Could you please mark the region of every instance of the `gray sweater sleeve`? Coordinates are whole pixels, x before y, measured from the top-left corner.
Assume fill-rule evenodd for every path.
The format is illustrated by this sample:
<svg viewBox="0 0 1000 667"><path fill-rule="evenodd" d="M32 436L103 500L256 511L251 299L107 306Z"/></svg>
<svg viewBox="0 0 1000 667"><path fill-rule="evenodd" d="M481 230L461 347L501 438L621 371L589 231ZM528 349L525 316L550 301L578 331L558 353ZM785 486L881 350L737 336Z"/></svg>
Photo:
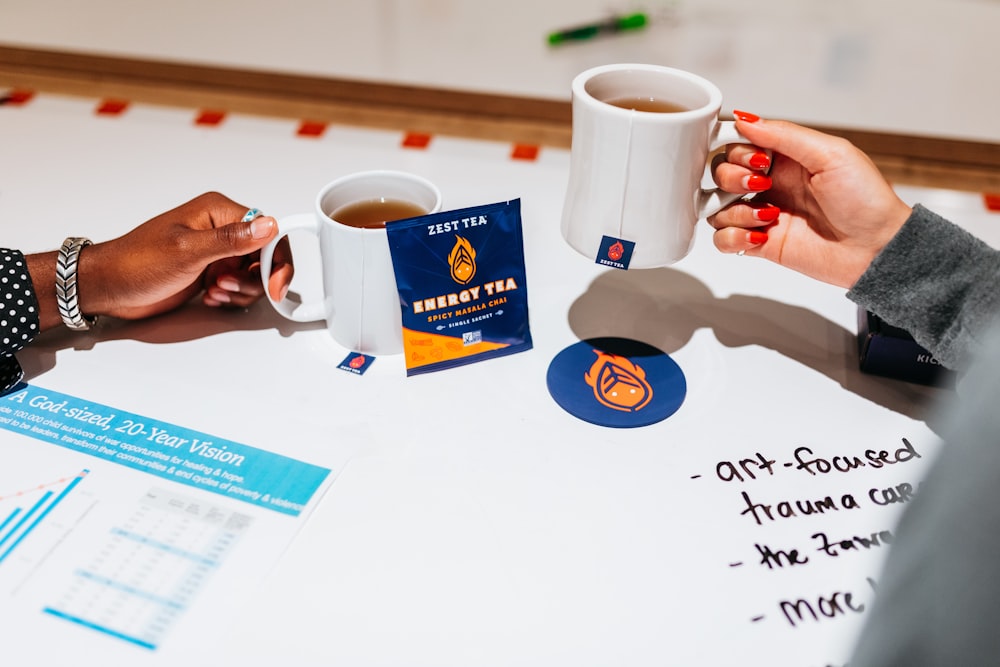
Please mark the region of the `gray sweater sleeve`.
<svg viewBox="0 0 1000 667"><path fill-rule="evenodd" d="M877 583L876 596L849 663L850 667L923 667L996 665L1000 656L1000 506L997 482L1000 477L1000 410L996 409L1000 384L1000 328L990 327L983 335L984 347L967 371L960 394L951 394L940 421L944 444L929 471L916 488L915 499L907 504L899 523L893 530L892 544Z"/></svg>
<svg viewBox="0 0 1000 667"><path fill-rule="evenodd" d="M1000 410L996 409L1000 386L1000 329L994 318L1000 286L998 253L923 208L918 208L896 238L882 252L850 293L853 300L908 330L941 360L961 366L965 373L959 393L950 394L938 421L944 444L894 530L893 543L878 579L878 591L849 663L852 667L938 667L942 665L997 665L1000 648L1000 581L997 555L1000 551L1000 506L997 481L1000 477Z"/></svg>
<svg viewBox="0 0 1000 667"><path fill-rule="evenodd" d="M910 217L892 241L887 245L848 293L848 298L891 324L907 331L946 367L963 371L981 345L983 336L1000 310L1000 253L964 230L918 204Z"/></svg>

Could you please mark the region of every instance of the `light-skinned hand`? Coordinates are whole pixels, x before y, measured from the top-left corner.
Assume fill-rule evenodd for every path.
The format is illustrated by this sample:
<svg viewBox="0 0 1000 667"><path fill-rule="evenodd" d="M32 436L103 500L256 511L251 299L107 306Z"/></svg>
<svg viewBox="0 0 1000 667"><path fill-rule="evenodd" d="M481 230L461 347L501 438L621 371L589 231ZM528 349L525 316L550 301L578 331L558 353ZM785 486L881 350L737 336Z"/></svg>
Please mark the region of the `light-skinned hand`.
<svg viewBox="0 0 1000 667"><path fill-rule="evenodd" d="M909 217L912 209L899 198L868 156L848 141L785 121L761 119L745 112L735 112L738 130L755 145L728 145L725 160L716 162L714 176L721 189L736 193L759 192L753 200L737 202L707 220L715 228L714 243L720 251L767 259L822 281L849 289Z"/></svg>

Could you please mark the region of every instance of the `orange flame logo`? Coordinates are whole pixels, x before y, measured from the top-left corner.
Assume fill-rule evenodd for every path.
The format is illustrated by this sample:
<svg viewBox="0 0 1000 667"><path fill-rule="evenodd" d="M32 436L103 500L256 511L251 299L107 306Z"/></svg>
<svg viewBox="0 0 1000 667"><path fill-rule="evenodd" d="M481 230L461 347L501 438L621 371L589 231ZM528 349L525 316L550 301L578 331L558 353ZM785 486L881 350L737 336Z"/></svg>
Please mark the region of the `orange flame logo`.
<svg viewBox="0 0 1000 667"><path fill-rule="evenodd" d="M645 371L624 357L595 350L597 359L584 376L585 382L593 388L595 397L602 405L617 410L628 412L636 412L648 405L653 396L653 389L645 378Z"/></svg>
<svg viewBox="0 0 1000 667"><path fill-rule="evenodd" d="M468 241L461 237L456 235L456 241L455 245L448 256L448 260L450 267L450 273L453 280L460 284L466 284L470 282L476 273L476 261L475 263L476 252Z"/></svg>
<svg viewBox="0 0 1000 667"><path fill-rule="evenodd" d="M622 243L618 241L609 248L608 253L609 258L616 261L621 259L624 254L624 247Z"/></svg>

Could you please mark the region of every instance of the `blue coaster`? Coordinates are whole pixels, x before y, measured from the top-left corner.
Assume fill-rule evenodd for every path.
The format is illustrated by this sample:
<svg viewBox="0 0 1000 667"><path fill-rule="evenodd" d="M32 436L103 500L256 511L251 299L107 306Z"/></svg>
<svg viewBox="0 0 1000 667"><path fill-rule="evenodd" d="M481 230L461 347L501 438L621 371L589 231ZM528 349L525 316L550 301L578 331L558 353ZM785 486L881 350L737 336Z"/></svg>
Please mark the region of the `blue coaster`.
<svg viewBox="0 0 1000 667"><path fill-rule="evenodd" d="M668 355L657 348L634 340L608 337L585 340L564 349L552 360L547 373L547 387L555 402L572 415L596 425L619 428L647 426L667 418L679 409L686 395L686 381L682 370Z"/></svg>

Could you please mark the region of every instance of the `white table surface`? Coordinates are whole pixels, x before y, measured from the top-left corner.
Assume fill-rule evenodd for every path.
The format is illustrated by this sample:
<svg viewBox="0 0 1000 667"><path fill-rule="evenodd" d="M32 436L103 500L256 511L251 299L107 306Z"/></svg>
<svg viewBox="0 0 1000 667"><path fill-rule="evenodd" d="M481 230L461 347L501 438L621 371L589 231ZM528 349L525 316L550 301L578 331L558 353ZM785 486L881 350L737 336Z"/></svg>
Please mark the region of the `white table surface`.
<svg viewBox="0 0 1000 667"><path fill-rule="evenodd" d="M121 0L5 0L0 7L0 43L4 44L477 91L568 100L571 77L588 67L611 62L651 62L691 70L715 82L723 92L725 112L735 107L763 115L828 126L1000 143L994 111L1000 103L1000 88L992 69L1000 60L1000 4L994 0L896 0L829 2L822 0L775 0L755 3L732 0L561 1L503 0L376 0L361 3L344 0L290 0L286 2L250 3L233 0L180 0L168 3L132 3ZM653 17L647 30L550 49L545 41L547 32L637 10L645 10Z"/></svg>
<svg viewBox="0 0 1000 667"><path fill-rule="evenodd" d="M855 308L839 290L760 261L716 253L704 228L691 255L671 268L626 272L602 269L567 248L558 231L569 153L545 148L535 161L512 160L508 145L435 137L425 151L401 148L401 133L332 127L318 140L295 137L295 122L232 115L214 129L193 125L194 110L134 105L119 117L96 116L97 101L40 94L24 107L0 106L0 217L4 222L3 244L33 251L54 248L66 234L106 239L208 188L278 216L302 212L325 181L351 171L380 167L415 171L439 184L449 208L522 198L533 351L408 379L400 357L381 357L362 378L334 370L345 354L320 327L285 323L263 303L242 314L204 313L198 306L148 323L116 324L84 336L46 335L21 356L31 383L281 453L292 446L320 465L347 442L357 450L277 566L250 581L214 624L211 643L193 643L182 623L156 653L38 618L25 608L17 632L0 640L0 652L15 664L248 665L808 665L841 664L863 613L789 626L777 602L849 591L866 603L884 551L876 549L831 559L815 552L815 532L847 537L891 529L900 506L878 507L867 501L868 490L918 482L937 445L924 406L938 391L861 374L856 367ZM651 427L621 430L594 427L563 412L546 392L545 371L556 353L581 339L601 335L629 336L658 346L678 361L688 381L687 399L676 415ZM900 447L905 437L924 457L899 466L814 477L781 465L803 444L824 457ZM860 509L758 524L745 514L742 491L765 503L856 495ZM995 240L996 218L975 194L905 189L904 198L926 202ZM778 461L775 475L742 484L721 482L715 465L754 456L759 452ZM808 566L772 570L760 564L756 544L809 551ZM300 251L298 280L316 278L316 261Z"/></svg>

